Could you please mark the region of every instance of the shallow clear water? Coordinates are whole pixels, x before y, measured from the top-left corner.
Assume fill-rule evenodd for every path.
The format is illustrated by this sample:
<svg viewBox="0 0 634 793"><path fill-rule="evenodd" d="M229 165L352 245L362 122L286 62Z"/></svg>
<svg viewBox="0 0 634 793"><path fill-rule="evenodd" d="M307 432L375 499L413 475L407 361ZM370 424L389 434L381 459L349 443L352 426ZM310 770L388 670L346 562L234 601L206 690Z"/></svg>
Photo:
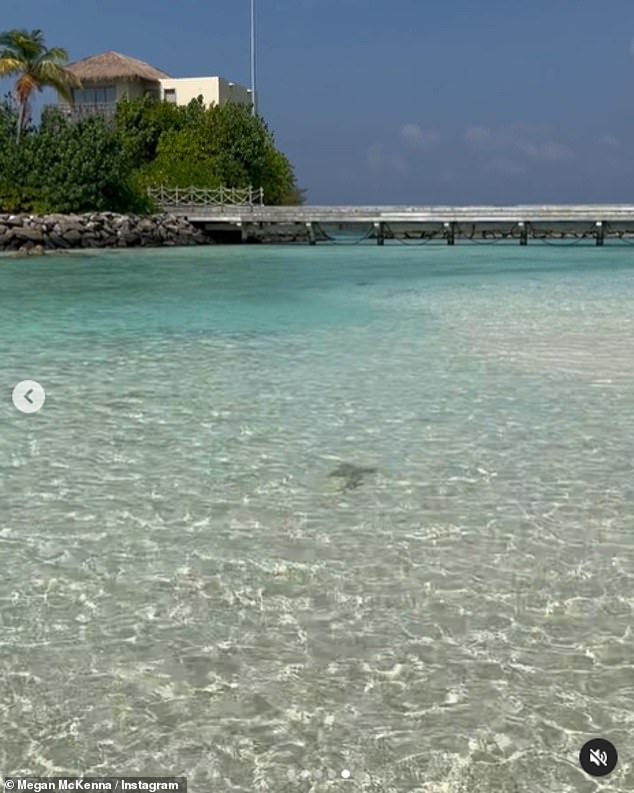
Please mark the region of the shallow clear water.
<svg viewBox="0 0 634 793"><path fill-rule="evenodd" d="M0 771L7 774L106 773L187 774L191 791L423 791L433 793L633 790L634 723L634 256L629 248L543 248L537 246L212 248L0 261L0 561ZM580 746L598 734L620 748L620 766L603 784L586 776L577 765ZM37 379L47 389L46 407L37 415L23 416L11 406L11 389L21 379ZM342 463L377 470L331 477Z"/></svg>

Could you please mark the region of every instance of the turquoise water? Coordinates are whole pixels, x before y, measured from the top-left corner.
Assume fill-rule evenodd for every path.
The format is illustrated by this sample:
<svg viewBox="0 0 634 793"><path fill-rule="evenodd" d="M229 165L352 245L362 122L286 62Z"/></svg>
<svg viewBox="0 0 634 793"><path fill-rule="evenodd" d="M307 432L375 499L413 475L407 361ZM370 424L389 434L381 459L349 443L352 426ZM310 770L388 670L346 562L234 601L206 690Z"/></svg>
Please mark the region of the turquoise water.
<svg viewBox="0 0 634 793"><path fill-rule="evenodd" d="M0 260L0 428L0 774L186 774L192 791L352 791L450 793L634 790L634 634L634 256L628 248L543 248L536 246L211 248ZM611 739L620 751L619 767L604 785L586 776L577 765L580 745L596 735ZM41 413L22 416L11 404L12 385L25 378L42 382L48 397ZM369 470L332 477L343 463Z"/></svg>

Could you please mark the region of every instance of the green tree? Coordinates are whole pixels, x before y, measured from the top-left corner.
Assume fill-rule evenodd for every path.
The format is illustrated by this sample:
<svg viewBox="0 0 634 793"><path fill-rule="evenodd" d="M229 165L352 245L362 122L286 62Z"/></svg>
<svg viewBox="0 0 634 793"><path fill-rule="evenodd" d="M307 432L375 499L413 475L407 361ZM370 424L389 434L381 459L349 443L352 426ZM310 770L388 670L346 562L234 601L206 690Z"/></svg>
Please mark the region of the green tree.
<svg viewBox="0 0 634 793"><path fill-rule="evenodd" d="M140 180L146 186L186 187L190 186L213 188L221 186L240 188L263 188L266 204L301 203L302 195L296 184L294 171L288 159L276 148L273 137L262 119L252 115L249 108L229 103L221 106L202 107L196 100L186 108L180 108L182 123L164 131L160 136L156 148L156 156L141 169Z"/></svg>
<svg viewBox="0 0 634 793"><path fill-rule="evenodd" d="M14 134L17 121L17 107L13 95L9 93L3 99L0 103L0 146L5 145L5 142Z"/></svg>
<svg viewBox="0 0 634 793"><path fill-rule="evenodd" d="M48 87L54 88L58 95L67 101L72 103L72 88L81 86L77 77L65 67L68 61L68 53L63 48L46 48L42 31L11 30L0 33L0 79L17 75L15 88L18 105L18 117L16 123L18 141L29 121L30 103L33 92Z"/></svg>
<svg viewBox="0 0 634 793"><path fill-rule="evenodd" d="M123 100L118 103L115 116L115 125L118 137L133 166L138 168L155 159L161 135L172 130L183 128L187 121L184 109L168 102L161 102L148 96L135 100Z"/></svg>
<svg viewBox="0 0 634 793"><path fill-rule="evenodd" d="M164 133L159 142L155 159L137 172L141 183L145 188L153 186L215 188L224 184L218 172L218 164L213 152L196 129L185 128L178 130L171 130Z"/></svg>
<svg viewBox="0 0 634 793"><path fill-rule="evenodd" d="M73 212L95 210L127 211L135 200L128 185L132 169L128 158L111 126L100 116L88 117L76 123L65 121L59 114L55 117L47 117L38 135L34 136L36 153L36 168L39 175L39 185L44 202L52 210L60 212Z"/></svg>
<svg viewBox="0 0 634 793"><path fill-rule="evenodd" d="M273 205L300 205L304 203L305 191L297 187L293 166L283 153L271 146L267 148L262 178L262 183L265 187L266 203Z"/></svg>
<svg viewBox="0 0 634 793"><path fill-rule="evenodd" d="M130 177L132 170L129 159L111 126L101 117L89 117L77 123L67 121L59 111L54 110L44 113L40 129L27 135L18 143L13 136L0 145L0 207L12 211L54 212L111 211L137 211L146 209L147 200L132 189Z"/></svg>

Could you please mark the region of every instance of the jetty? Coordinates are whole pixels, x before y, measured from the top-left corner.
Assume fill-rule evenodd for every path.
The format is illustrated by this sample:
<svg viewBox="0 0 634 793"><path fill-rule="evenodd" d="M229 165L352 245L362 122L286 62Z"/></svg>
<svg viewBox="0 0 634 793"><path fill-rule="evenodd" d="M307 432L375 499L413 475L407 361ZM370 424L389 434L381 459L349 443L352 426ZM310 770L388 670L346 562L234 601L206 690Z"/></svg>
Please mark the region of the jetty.
<svg viewBox="0 0 634 793"><path fill-rule="evenodd" d="M556 243L591 241L599 247L609 238L634 243L634 204L468 206L267 206L261 189L230 190L176 189L153 188L149 195L163 211L181 217L210 234L232 239L237 242L264 241L268 239L285 238L316 244L321 241L342 242L374 240L379 246L389 242L442 242L453 246L459 240L479 242L513 241L526 246L530 240Z"/></svg>

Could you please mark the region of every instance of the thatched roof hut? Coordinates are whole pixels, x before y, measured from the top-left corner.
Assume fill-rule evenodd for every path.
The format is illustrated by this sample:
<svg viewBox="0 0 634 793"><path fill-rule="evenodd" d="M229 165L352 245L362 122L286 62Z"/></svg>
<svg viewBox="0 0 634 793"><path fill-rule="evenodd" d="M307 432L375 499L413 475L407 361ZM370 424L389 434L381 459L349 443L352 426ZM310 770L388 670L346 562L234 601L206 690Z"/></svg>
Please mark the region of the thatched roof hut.
<svg viewBox="0 0 634 793"><path fill-rule="evenodd" d="M69 65L68 70L78 77L83 85L89 85L102 84L106 82L134 81L155 82L171 76L145 62L113 51L109 51L104 53L86 58Z"/></svg>

